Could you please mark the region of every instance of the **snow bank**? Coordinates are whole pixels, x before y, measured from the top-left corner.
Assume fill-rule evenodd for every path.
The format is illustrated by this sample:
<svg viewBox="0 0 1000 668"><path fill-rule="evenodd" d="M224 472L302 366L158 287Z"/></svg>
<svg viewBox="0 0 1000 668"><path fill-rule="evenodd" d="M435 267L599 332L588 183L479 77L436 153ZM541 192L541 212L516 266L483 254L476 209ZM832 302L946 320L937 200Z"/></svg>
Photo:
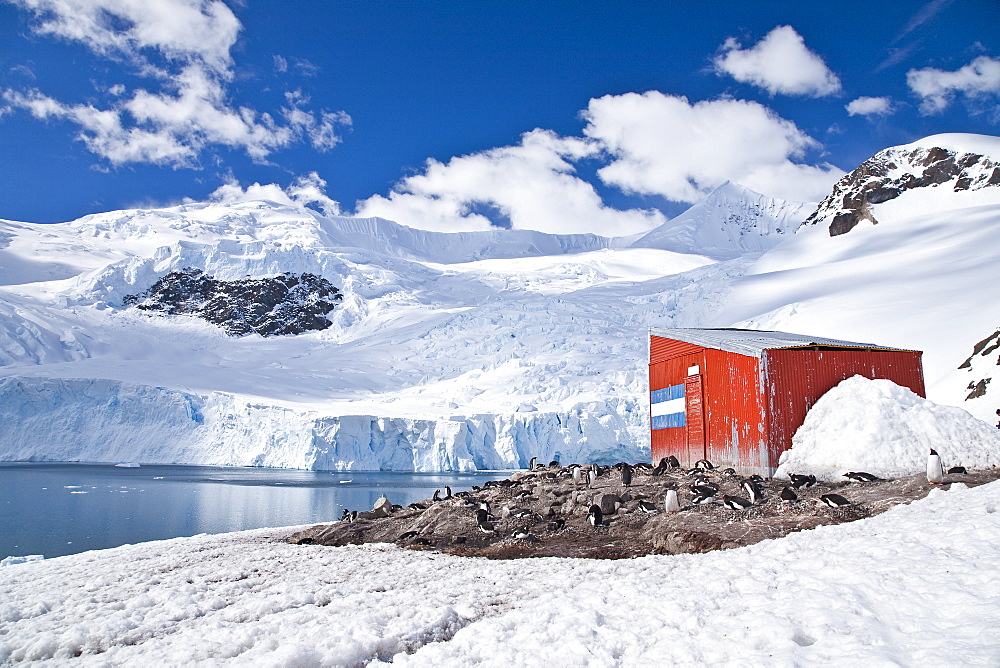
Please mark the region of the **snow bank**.
<svg viewBox="0 0 1000 668"><path fill-rule="evenodd" d="M386 470L428 472L517 469L525 466L533 455L545 461L612 463L648 459L648 451L641 446L647 429L645 413L638 405L612 407L605 403L582 404L567 412L547 413L535 412L486 414L432 419L331 414L270 404L220 391L206 396L164 388L129 384L111 380L14 377L0 380L0 461L76 461L96 463L140 462L147 464L178 463L215 466L252 466L320 470Z"/></svg>
<svg viewBox="0 0 1000 668"><path fill-rule="evenodd" d="M548 558L510 561L470 559L385 546L294 546L276 540L290 531L274 529L168 540L0 568L0 663L31 661L77 662L81 665L176 665L234 663L246 665L559 666L571 665L790 666L819 665L997 665L1000 661L1000 482L969 489L933 490L928 497L867 520L816 529L732 551L611 561Z"/></svg>
<svg viewBox="0 0 1000 668"><path fill-rule="evenodd" d="M941 456L945 467L987 468L1000 466L1000 431L959 408L935 404L888 380L871 380L858 375L843 381L820 398L807 414L803 424L794 435L792 448L781 455L775 477L787 477L790 473L811 474L825 480L840 480L843 473L850 471L864 471L884 477L900 477L925 471L929 450L933 447Z"/></svg>

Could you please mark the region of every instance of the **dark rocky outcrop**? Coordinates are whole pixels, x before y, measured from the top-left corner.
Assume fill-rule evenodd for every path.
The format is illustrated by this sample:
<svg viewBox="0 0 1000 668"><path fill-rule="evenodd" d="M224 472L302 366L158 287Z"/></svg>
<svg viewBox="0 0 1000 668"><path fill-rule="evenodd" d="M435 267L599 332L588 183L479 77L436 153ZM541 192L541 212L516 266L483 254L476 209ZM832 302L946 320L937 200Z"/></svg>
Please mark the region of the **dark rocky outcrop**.
<svg viewBox="0 0 1000 668"><path fill-rule="evenodd" d="M821 224L829 225L830 236L837 236L848 232L864 220L877 224L870 206L894 199L907 190L933 186L946 187L948 183L954 191L972 190L1000 186L1000 166L987 157L978 154L953 152L940 147L907 149L895 147L880 152L841 179L834 187L833 191L803 223L811 225Z"/></svg>
<svg viewBox="0 0 1000 668"><path fill-rule="evenodd" d="M194 315L219 326L232 336L242 336L253 333L265 336L290 335L329 328L331 323L327 316L343 298L341 292L324 278L308 273L299 274L285 273L275 277L232 281L219 280L194 267L166 274L145 292L124 297L124 304L141 310L172 315Z"/></svg>
<svg viewBox="0 0 1000 668"><path fill-rule="evenodd" d="M697 553L743 546L806 529L865 518L925 496L932 487L923 473L891 481L822 483L796 491L800 499L791 503L780 501L779 494L786 482L769 479L759 483L764 492L764 501L744 511L729 510L718 502L694 506L689 488L693 478L681 472L653 475L648 467L637 467L630 487L623 487L619 470L604 471L592 486L574 483L569 467L550 467L515 475L436 502L429 499L402 509L397 506L387 517L375 518L371 512L359 513L357 519L318 525L295 533L285 539L293 544L337 546L366 543L393 543L410 549L439 550L458 555L497 558L553 556L596 558L627 558L649 554ZM727 476L717 470L705 473L718 488L717 500L727 494L743 496L739 476ZM1000 469L947 475L944 487L958 482L973 486L1000 478ZM662 500L669 485L678 488L682 509L668 515ZM828 508L818 497L834 490L853 502L848 507ZM605 512L602 525L594 528L587 520L590 505L600 505ZM488 531L482 531L476 515L482 504L489 504Z"/></svg>

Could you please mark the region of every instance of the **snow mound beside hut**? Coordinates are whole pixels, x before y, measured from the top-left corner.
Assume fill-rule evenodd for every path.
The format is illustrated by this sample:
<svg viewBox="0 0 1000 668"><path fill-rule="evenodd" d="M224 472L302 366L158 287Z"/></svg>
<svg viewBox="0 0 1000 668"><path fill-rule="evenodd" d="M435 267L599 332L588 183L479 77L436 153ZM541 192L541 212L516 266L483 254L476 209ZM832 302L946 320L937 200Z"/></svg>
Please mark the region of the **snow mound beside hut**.
<svg viewBox="0 0 1000 668"><path fill-rule="evenodd" d="M864 471L883 477L900 477L925 471L928 452L932 447L940 454L946 469L953 466L979 469L1000 466L1000 430L959 408L935 404L888 380L872 380L857 375L843 381L820 398L807 414L803 424L794 435L792 448L781 455L775 477L786 478L792 473L816 475L819 479L840 480L847 471Z"/></svg>

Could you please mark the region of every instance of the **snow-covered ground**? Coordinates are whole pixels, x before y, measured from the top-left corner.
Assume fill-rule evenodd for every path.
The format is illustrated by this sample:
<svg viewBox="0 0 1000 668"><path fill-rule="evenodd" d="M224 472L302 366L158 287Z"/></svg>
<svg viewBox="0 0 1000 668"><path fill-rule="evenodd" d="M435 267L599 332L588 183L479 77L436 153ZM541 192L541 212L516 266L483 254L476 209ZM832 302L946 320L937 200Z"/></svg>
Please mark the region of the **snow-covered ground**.
<svg viewBox="0 0 1000 668"><path fill-rule="evenodd" d="M82 665L192 664L197 662L266 665L571 665L786 666L817 665L996 666L1000 658L1000 482L969 489L957 484L868 520L823 527L732 551L611 561L548 558L507 561L475 560L385 546L295 546L271 540L285 531L274 529L161 541L0 568L0 662L62 663L76 656Z"/></svg>
<svg viewBox="0 0 1000 668"><path fill-rule="evenodd" d="M419 231L385 220L324 217L311 210L267 202L188 204L167 209L109 212L54 226L0 221L0 459L274 466L321 469L458 470L523 467L530 458L609 462L642 459L648 454L647 327L748 326L923 350L929 399L970 409L977 418L996 421L993 393L966 403L971 372L956 369L999 324L994 291L1000 277L1000 186L955 192L950 182L911 190L871 208L877 220L833 238L822 225L796 227L812 207L770 199L734 184L723 185L705 201L641 238L545 234L524 230L450 234ZM304 271L325 277L345 294L327 330L288 337L229 337L219 328L188 316L159 317L122 307L125 295L143 292L167 272L195 266L223 281ZM997 138L947 134L940 141L957 150L977 146L992 155Z"/></svg>

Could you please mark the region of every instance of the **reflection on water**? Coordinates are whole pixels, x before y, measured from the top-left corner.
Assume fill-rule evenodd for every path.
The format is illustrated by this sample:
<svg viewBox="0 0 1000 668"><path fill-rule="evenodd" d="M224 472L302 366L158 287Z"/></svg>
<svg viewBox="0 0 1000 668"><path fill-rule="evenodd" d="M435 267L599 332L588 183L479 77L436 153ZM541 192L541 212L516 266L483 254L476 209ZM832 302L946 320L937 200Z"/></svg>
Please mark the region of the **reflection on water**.
<svg viewBox="0 0 1000 668"><path fill-rule="evenodd" d="M457 492L508 475L504 472L465 474L434 474L383 472L319 472L276 469L173 466L146 466L131 468L104 465L0 463L0 559L13 555L43 554L48 558L126 544L204 533L216 533L246 529L314 523L338 519L343 509L368 510L383 492L394 503L404 505L426 498L447 485Z"/></svg>

